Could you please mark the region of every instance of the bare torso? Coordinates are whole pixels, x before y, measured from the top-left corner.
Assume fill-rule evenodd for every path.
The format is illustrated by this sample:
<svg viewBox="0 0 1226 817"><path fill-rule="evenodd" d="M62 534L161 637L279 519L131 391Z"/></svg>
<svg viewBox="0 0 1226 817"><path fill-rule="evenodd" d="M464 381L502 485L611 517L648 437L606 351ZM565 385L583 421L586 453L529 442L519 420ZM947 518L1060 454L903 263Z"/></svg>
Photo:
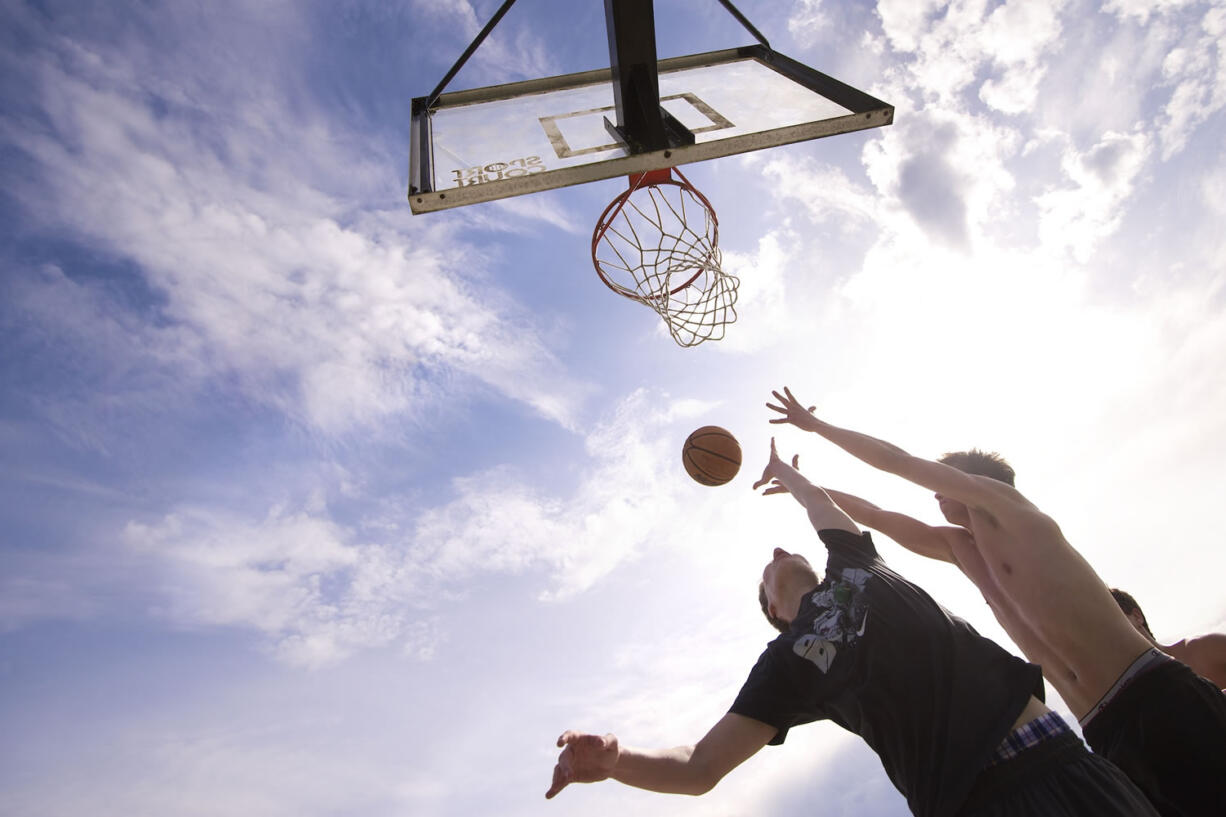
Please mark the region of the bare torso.
<svg viewBox="0 0 1226 817"><path fill-rule="evenodd" d="M1025 708L1015 721L1010 731L1015 730L1025 724L1039 717L1050 710L1045 704L1033 696L1031 696Z"/></svg>
<svg viewBox="0 0 1226 817"><path fill-rule="evenodd" d="M976 583L1004 629L1031 661L1043 666L1044 674L1079 719L1104 696L1129 665L1152 645L1132 627L1090 565L1065 539L1057 524L1018 494L994 503L991 510L971 507L969 531L959 528L943 528L960 567Z"/></svg>

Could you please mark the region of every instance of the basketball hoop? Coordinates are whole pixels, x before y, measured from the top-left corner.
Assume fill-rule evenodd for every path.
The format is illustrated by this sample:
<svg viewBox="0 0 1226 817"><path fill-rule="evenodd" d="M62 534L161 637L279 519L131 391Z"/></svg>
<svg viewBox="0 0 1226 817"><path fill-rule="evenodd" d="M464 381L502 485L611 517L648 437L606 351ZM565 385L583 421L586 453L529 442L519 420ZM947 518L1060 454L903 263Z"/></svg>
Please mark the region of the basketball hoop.
<svg viewBox="0 0 1226 817"><path fill-rule="evenodd" d="M720 270L722 258L718 245L718 221L710 202L674 167L630 176L630 187L614 199L600 216L592 240L592 259L601 280L616 293L649 306L663 318L674 340L683 348L724 337L724 326L736 320L735 304L739 279Z"/></svg>

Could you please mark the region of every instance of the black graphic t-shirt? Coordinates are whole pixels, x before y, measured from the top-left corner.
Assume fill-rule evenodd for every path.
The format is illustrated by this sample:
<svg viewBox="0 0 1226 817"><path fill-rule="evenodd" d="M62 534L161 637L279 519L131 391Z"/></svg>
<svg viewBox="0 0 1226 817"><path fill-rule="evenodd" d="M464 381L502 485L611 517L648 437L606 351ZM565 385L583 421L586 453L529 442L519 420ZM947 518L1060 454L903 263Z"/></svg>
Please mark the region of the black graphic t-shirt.
<svg viewBox="0 0 1226 817"><path fill-rule="evenodd" d="M1010 654L940 606L920 588L890 570L879 557L869 535L831 529L818 532L829 553L825 579L804 600L791 629L768 644L731 707L732 712L775 726L779 730L771 744L782 744L790 727L826 718L861 736L880 757L886 772L918 817L952 816L965 800L975 780L1032 695L1044 697L1040 668Z"/></svg>

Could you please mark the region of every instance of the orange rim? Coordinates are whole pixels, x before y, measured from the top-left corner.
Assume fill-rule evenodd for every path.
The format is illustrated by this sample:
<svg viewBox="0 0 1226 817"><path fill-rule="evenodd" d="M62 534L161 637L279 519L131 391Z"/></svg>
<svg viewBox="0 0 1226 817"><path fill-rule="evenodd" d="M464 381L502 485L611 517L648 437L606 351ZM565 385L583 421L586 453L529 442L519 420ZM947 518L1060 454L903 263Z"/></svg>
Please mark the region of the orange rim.
<svg viewBox="0 0 1226 817"><path fill-rule="evenodd" d="M613 291L623 296L646 304L669 297L685 289L706 272L706 268L701 268L690 278L668 293L645 297L609 279L601 268L597 255L598 248L610 226L632 194L639 190L669 184L675 185L692 194L699 200L709 214L715 229L715 241L718 241L718 220L714 209L705 195L692 185L680 170L674 167L629 175L629 187L612 200L599 217L592 239L591 250L593 265L600 279ZM680 180L672 178L674 172Z"/></svg>

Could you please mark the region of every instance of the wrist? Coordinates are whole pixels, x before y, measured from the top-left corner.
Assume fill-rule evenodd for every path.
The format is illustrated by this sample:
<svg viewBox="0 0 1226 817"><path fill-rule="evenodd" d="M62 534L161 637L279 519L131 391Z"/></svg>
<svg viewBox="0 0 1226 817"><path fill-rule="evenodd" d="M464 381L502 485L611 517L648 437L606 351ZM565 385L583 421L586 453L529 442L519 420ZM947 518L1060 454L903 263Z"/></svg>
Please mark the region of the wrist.
<svg viewBox="0 0 1226 817"><path fill-rule="evenodd" d="M609 733L606 737L612 754L612 763L608 771L608 778L616 780L619 782L625 782L618 774L626 771L626 764L623 763L628 752L621 747L616 737Z"/></svg>

